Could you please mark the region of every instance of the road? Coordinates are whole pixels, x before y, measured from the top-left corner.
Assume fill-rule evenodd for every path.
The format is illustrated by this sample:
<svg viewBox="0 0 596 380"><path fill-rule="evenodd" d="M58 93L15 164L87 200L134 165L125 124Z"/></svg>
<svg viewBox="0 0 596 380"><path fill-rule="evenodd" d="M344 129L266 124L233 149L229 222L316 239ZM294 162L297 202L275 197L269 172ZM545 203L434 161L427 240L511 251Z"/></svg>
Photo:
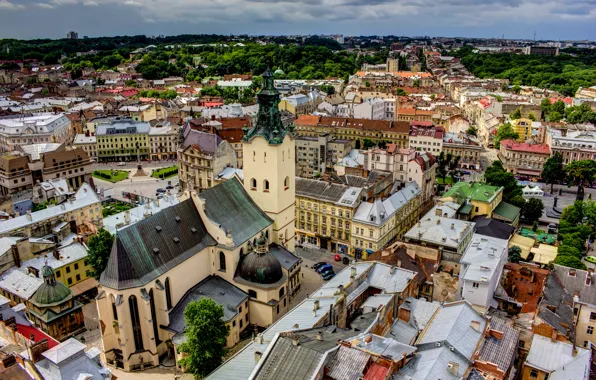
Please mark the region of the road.
<svg viewBox="0 0 596 380"><path fill-rule="evenodd" d="M108 189L113 188L114 190L114 198L120 200L125 200L122 196L122 192L131 192L146 197L155 198L156 190L159 188L165 188L169 182L174 185L178 183L178 176L171 177L165 180L160 180L148 176L146 177L135 177L122 181L114 183L108 182L97 178L93 178L95 185L100 188ZM177 188L172 191L173 195L177 193Z"/></svg>
<svg viewBox="0 0 596 380"><path fill-rule="evenodd" d="M103 163L95 162L92 166L92 170L100 170L115 169L122 170L129 169L127 170L137 169L137 161L133 162L123 162L126 164L123 166L119 166L117 162ZM150 174L151 170L156 168L169 167L177 165L177 160L163 160L159 161L149 161L151 162L143 161L141 163L143 168Z"/></svg>

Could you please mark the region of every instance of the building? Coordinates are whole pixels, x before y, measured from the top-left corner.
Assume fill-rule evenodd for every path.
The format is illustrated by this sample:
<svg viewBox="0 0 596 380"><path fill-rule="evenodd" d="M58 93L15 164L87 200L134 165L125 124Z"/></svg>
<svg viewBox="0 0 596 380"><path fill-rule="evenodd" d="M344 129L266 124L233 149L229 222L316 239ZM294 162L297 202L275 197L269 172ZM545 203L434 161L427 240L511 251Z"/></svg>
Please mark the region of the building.
<svg viewBox="0 0 596 380"><path fill-rule="evenodd" d="M12 151L16 150L18 146L22 145L44 143L65 143L71 141L71 124L69 119L62 113L57 114L51 113L40 113L33 115L13 115L0 117L0 150L5 151Z"/></svg>
<svg viewBox="0 0 596 380"><path fill-rule="evenodd" d="M501 142L498 156L506 171L518 175L536 178L540 177L545 163L551 154L549 145L543 144L521 143L508 139Z"/></svg>
<svg viewBox="0 0 596 380"><path fill-rule="evenodd" d="M393 181L397 181L404 183L413 180L408 180L408 165L410 161L416 157L416 151L412 148L397 148L397 144L387 144L385 149L379 148L371 148L363 152L364 156L364 169L369 172L376 170L393 173Z"/></svg>
<svg viewBox="0 0 596 380"><path fill-rule="evenodd" d="M71 338L50 349L41 354L42 360L35 362L34 366L39 374L46 380L68 380L71 374L75 374L80 378L87 380L109 380L113 378L110 370L104 367L100 358L100 351L97 349L91 349L86 352L87 346L73 338Z"/></svg>
<svg viewBox="0 0 596 380"><path fill-rule="evenodd" d="M9 154L0 155L0 195L8 195L24 191L32 188L33 184L33 180L29 166L29 158L26 156L20 156Z"/></svg>
<svg viewBox="0 0 596 380"><path fill-rule="evenodd" d="M418 154L408 162L407 173L407 181L417 183L421 190L421 210L420 214L422 214L431 207L434 203L436 171L437 165L436 158L431 154L427 152L422 154Z"/></svg>
<svg viewBox="0 0 596 380"><path fill-rule="evenodd" d="M307 178L312 178L332 170L351 150L352 146L352 141L348 140L334 139L328 134L324 134L317 137L304 136L296 138L295 142L296 146L296 175Z"/></svg>
<svg viewBox="0 0 596 380"><path fill-rule="evenodd" d="M98 156L97 151L97 143L96 136L89 136L86 134L76 134L72 146L76 148L81 148L86 152L90 159L96 161Z"/></svg>
<svg viewBox="0 0 596 380"><path fill-rule="evenodd" d="M349 253L359 259L366 259L367 255L383 248L396 239L402 239L407 230L417 222L420 214L421 198L421 189L415 182L411 182L402 189L384 200L378 198L372 202L365 202L361 203L352 219L352 243L353 251Z"/></svg>
<svg viewBox="0 0 596 380"><path fill-rule="evenodd" d="M454 157L460 157L459 164L460 167L466 169L480 169L480 159L481 155L484 150L476 137L461 133L457 133L446 132L443 139L442 151L446 154L444 155L450 154Z"/></svg>
<svg viewBox="0 0 596 380"><path fill-rule="evenodd" d="M533 55L554 56L559 55L559 47L545 46L528 46L524 48L524 53L527 55Z"/></svg>
<svg viewBox="0 0 596 380"><path fill-rule="evenodd" d="M480 182L457 182L442 196L441 201L449 201L454 202L462 206L458 211L459 214L467 215L470 220L477 216L485 215L491 219L493 212L502 201L503 191L502 187L491 186Z"/></svg>
<svg viewBox="0 0 596 380"><path fill-rule="evenodd" d="M525 118L516 119L511 121L511 125L513 129L519 136L517 141L522 142L526 141L532 137L532 120Z"/></svg>
<svg viewBox="0 0 596 380"><path fill-rule="evenodd" d="M374 98L366 99L361 103L353 106L353 118L363 119L382 120L386 120L386 107L384 99Z"/></svg>
<svg viewBox="0 0 596 380"><path fill-rule="evenodd" d="M180 126L166 123L160 123L155 126L149 128L149 140L151 159L154 160L171 160L176 159L178 150L179 130Z"/></svg>
<svg viewBox="0 0 596 380"><path fill-rule="evenodd" d="M410 123L406 122L379 120L358 119L309 115L302 115L295 120L296 135L316 137L322 134L327 133L335 138L343 140L349 140L354 142L354 148L358 149L362 146L365 139L369 139L375 143L384 142L391 144L396 144L398 148L407 148L410 129Z"/></svg>
<svg viewBox="0 0 596 380"><path fill-rule="evenodd" d="M414 108L403 108L397 107L395 114L395 121L411 122L413 121L424 122L428 122L428 123L432 122L432 119L434 112L430 110L426 110Z"/></svg>
<svg viewBox="0 0 596 380"><path fill-rule="evenodd" d="M71 191L66 179L61 179L55 178L49 181L36 183L33 188L33 195L32 199L33 203L44 203L53 200L57 205L67 200L71 196L75 193Z"/></svg>
<svg viewBox="0 0 596 380"><path fill-rule="evenodd" d="M467 301L480 311L486 311L492 304L495 291L500 282L500 279L503 272L503 268L508 258L508 240L495 238L478 234L474 234L471 242L460 261L462 265L460 273L461 297Z"/></svg>
<svg viewBox="0 0 596 380"><path fill-rule="evenodd" d="M147 122L158 119L161 115L161 111L153 104L143 104L139 105L129 105L120 107L116 112L124 117L131 118L136 121Z"/></svg>
<svg viewBox="0 0 596 380"><path fill-rule="evenodd" d="M247 323L265 328L274 324L289 310L291 300L301 288L301 260L292 254L294 247L295 196L293 128L283 126L278 108L279 94L273 85L273 73L268 69L263 75L264 85L258 95L259 109L257 123L246 133L243 143L245 161L244 184L233 178L201 192L191 189L185 193L186 200L118 231L106 269L101 276L97 305L100 318L107 326L102 336L106 362L128 371L159 365L159 358L169 350L168 342L172 341L175 351L184 338L180 319L183 313L181 302L202 296L200 292L205 280L213 274L237 289L236 296L224 300L229 313L223 318L235 328L232 344ZM226 291L226 286L208 291L213 295ZM176 360L182 358L177 351Z"/></svg>
<svg viewBox="0 0 596 380"><path fill-rule="evenodd" d="M70 150L57 150L41 154L43 165L41 172L43 182L58 178L66 180L71 189L77 189L85 183L89 183L91 177L93 161L89 157L87 153L82 148L75 148ZM35 163L32 163L33 169L37 169Z"/></svg>
<svg viewBox="0 0 596 380"><path fill-rule="evenodd" d="M394 58L388 58L387 61L386 66L387 64L387 72L395 72L399 71L399 60Z"/></svg>
<svg viewBox="0 0 596 380"><path fill-rule="evenodd" d="M548 142L547 143L550 147L552 156L557 153L562 155L564 165L577 160L596 160L596 131L582 130L573 130L567 129L564 134L558 129L549 129L549 133L547 135Z"/></svg>
<svg viewBox="0 0 596 380"><path fill-rule="evenodd" d="M69 39L74 40L78 39L78 33L74 31L71 31L67 33L66 38Z"/></svg>
<svg viewBox="0 0 596 380"><path fill-rule="evenodd" d="M550 338L538 335L534 335L529 353L523 366L521 376L521 380L531 380L536 379L540 380L553 379L567 379L588 380L590 373L591 351L578 347L574 347L572 343L551 340Z"/></svg>
<svg viewBox="0 0 596 380"><path fill-rule="evenodd" d="M226 141L215 134L188 129L183 144L178 151L179 173L180 184L182 189L190 189L190 186L195 189L202 190L210 188L215 185L214 178L223 170L228 167L237 168L237 157L234 148Z"/></svg>
<svg viewBox="0 0 596 380"><path fill-rule="evenodd" d="M311 245L336 252L348 254L351 250L351 227L352 219L360 203L362 188L348 186L341 184L335 184L313 179L296 178L296 239L299 245Z"/></svg>
<svg viewBox="0 0 596 380"><path fill-rule="evenodd" d="M96 124L96 130L95 134L97 143L98 160L101 162L115 162L147 160L150 156L149 134L150 124L146 122L140 122L130 118L113 117L102 121Z"/></svg>
<svg viewBox="0 0 596 380"><path fill-rule="evenodd" d="M429 123L412 122L410 129L409 146L422 153L427 152L437 157L442 150L445 131L443 127L439 126L435 126Z"/></svg>
<svg viewBox="0 0 596 380"><path fill-rule="evenodd" d="M278 106L280 111L287 111L296 116L305 115L311 114L317 110L317 106L322 102L322 98L315 92L311 92L307 95L303 94L297 94L282 98Z"/></svg>

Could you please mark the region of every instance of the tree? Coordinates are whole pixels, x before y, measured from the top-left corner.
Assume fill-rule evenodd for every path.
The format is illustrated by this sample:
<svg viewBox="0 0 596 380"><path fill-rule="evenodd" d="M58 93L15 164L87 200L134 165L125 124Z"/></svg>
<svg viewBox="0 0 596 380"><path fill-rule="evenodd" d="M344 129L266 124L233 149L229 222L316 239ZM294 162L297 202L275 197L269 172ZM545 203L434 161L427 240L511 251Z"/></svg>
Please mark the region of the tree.
<svg viewBox="0 0 596 380"><path fill-rule="evenodd" d="M373 141L370 139L365 138L363 141L363 149L367 150L368 149L376 146L377 144Z"/></svg>
<svg viewBox="0 0 596 380"><path fill-rule="evenodd" d="M509 202L517 196L522 196L522 188L517 183L517 181L513 174L506 171L503 167L501 161L497 160L485 170L484 176L486 183L493 186L504 187L503 194L503 200Z"/></svg>
<svg viewBox="0 0 596 380"><path fill-rule="evenodd" d="M443 179L443 184L449 174L453 177L455 170L459 162L460 158L459 156L454 156L450 153L446 154L442 152L436 157L437 167L437 176Z"/></svg>
<svg viewBox="0 0 596 380"><path fill-rule="evenodd" d="M529 113L528 115L528 119L532 121L536 121L536 118L534 114L533 113Z"/></svg>
<svg viewBox="0 0 596 380"><path fill-rule="evenodd" d="M542 100L541 104L541 108L543 119L546 120L550 112L551 104L550 98L546 98Z"/></svg>
<svg viewBox="0 0 596 380"><path fill-rule="evenodd" d="M572 256L558 254L555 259L554 263L559 265L577 269L586 270L586 265L580 260L582 259Z"/></svg>
<svg viewBox="0 0 596 380"><path fill-rule="evenodd" d="M565 166L565 171L567 174L567 181L569 185L578 185L578 194L581 190L587 184L591 185L593 183L596 172L596 161L590 160L580 160L578 161L574 161Z"/></svg>
<svg viewBox="0 0 596 380"><path fill-rule="evenodd" d="M563 115L560 113L556 111L551 111L548 115L548 120L551 122L558 122L563 119Z"/></svg>
<svg viewBox="0 0 596 380"><path fill-rule="evenodd" d="M510 247L508 251L509 261L513 263L517 263L522 260L521 253L522 251L520 247L516 245L514 245Z"/></svg>
<svg viewBox="0 0 596 380"><path fill-rule="evenodd" d="M229 333L229 328L223 320L224 314L223 307L211 299L207 298L203 298L198 301L191 301L186 307L184 312L186 341L179 346L179 351L189 355L178 362L187 369L187 371L195 375L195 378L203 377L211 372L221 364L223 358L227 352L226 345L226 339Z"/></svg>
<svg viewBox="0 0 596 380"><path fill-rule="evenodd" d="M370 87L370 82L368 81L365 82L365 87L368 88Z"/></svg>
<svg viewBox="0 0 596 380"><path fill-rule="evenodd" d="M400 88L397 88L396 91L396 95L401 96L407 96L407 94L404 89Z"/></svg>
<svg viewBox="0 0 596 380"><path fill-rule="evenodd" d="M527 202L523 210L523 217L530 222L534 222L538 220L542 215L544 210L544 205L541 199L535 198L530 198Z"/></svg>
<svg viewBox="0 0 596 380"><path fill-rule="evenodd" d="M557 151L553 156L549 157L545 163L541 175L542 180L546 182L551 184L551 195L553 192L554 183L558 183L565 178L566 173L563 167L563 156Z"/></svg>
<svg viewBox="0 0 596 380"><path fill-rule="evenodd" d="M500 147L500 142L503 140L509 139L516 140L519 138L519 135L508 122L498 127L497 134L494 140L495 144L495 146L498 150Z"/></svg>
<svg viewBox="0 0 596 380"><path fill-rule="evenodd" d="M512 88L512 92L516 93L514 94L519 94L521 91L521 87L518 85L514 85Z"/></svg>
<svg viewBox="0 0 596 380"><path fill-rule="evenodd" d="M478 131L477 127L473 126L470 126L467 131L467 134L473 136L477 136L478 132Z"/></svg>
<svg viewBox="0 0 596 380"><path fill-rule="evenodd" d="M88 251L87 262L91 269L87 271L87 275L99 280L101 274L105 269L107 265L111 251L114 238L107 230L100 228L97 234L90 237L88 241Z"/></svg>
<svg viewBox="0 0 596 380"><path fill-rule="evenodd" d="M320 88L321 91L326 93L327 95L331 95L335 93L335 87L331 85L322 85Z"/></svg>
<svg viewBox="0 0 596 380"><path fill-rule="evenodd" d="M565 114L565 103L561 100L559 99L551 105L550 110L552 112L557 112L562 115Z"/></svg>
<svg viewBox="0 0 596 380"><path fill-rule="evenodd" d="M513 120L520 119L522 115L521 114L521 107L518 107L510 116L511 119Z"/></svg>

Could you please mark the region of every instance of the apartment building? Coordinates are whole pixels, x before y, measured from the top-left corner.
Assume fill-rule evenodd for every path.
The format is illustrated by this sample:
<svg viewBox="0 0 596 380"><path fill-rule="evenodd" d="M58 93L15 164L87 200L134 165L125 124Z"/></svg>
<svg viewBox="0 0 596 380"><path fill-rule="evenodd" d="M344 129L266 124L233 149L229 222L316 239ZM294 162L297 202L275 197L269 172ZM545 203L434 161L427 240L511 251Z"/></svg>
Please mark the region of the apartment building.
<svg viewBox="0 0 596 380"><path fill-rule="evenodd" d="M296 238L298 244L314 246L340 253L349 253L351 246L351 229L352 217L360 204L362 188L354 187L317 180L296 177Z"/></svg>
<svg viewBox="0 0 596 380"><path fill-rule="evenodd" d="M86 152L90 159L97 160L97 141L96 136L92 136L87 134L76 134L73 144L72 143L73 147L82 149Z"/></svg>
<svg viewBox="0 0 596 380"><path fill-rule="evenodd" d="M140 122L130 118L115 117L106 119L96 125L96 133L95 133L97 144L98 159L100 162L115 161L126 161L145 160L150 157L149 133L150 125L148 122Z"/></svg>
<svg viewBox="0 0 596 380"><path fill-rule="evenodd" d="M318 137L309 137L311 136L298 137L295 139L296 151L296 175L307 178L311 178L331 170L338 163L351 151L352 145L351 140L334 139L328 134L324 134Z"/></svg>
<svg viewBox="0 0 596 380"><path fill-rule="evenodd" d="M330 134L332 137L343 140L349 140L354 142L354 148L359 149L363 143L364 139L368 139L376 143L383 142L395 144L399 148L407 148L411 123L398 121L378 120L360 119L332 117L309 115L302 115L294 121L296 135L300 137L305 136L317 137L321 134Z"/></svg>
<svg viewBox="0 0 596 380"><path fill-rule="evenodd" d="M395 120L398 121L412 122L413 121L428 122L432 122L432 119L434 112L430 110L425 110L414 108L397 108L395 115Z"/></svg>
<svg viewBox="0 0 596 380"><path fill-rule="evenodd" d="M55 178L60 178L66 180L70 188L77 189L84 183L88 183L91 176L93 162L82 148L75 148L70 150L56 150L51 152L43 153L42 158L43 165L42 172L42 181L49 181Z"/></svg>
<svg viewBox="0 0 596 380"><path fill-rule="evenodd" d="M480 158L483 148L476 137L462 133L458 133L446 132L443 137L443 144L442 151L446 154L444 155L450 154L454 157L460 156L459 165L461 168L472 169L480 169Z"/></svg>
<svg viewBox="0 0 596 380"><path fill-rule="evenodd" d="M407 168L407 181L417 183L421 190L421 213L422 213L429 209L434 203L433 199L435 191L435 184L437 164L436 159L432 154L427 152L422 154L418 154L409 160Z"/></svg>
<svg viewBox="0 0 596 380"><path fill-rule="evenodd" d="M402 239L403 235L419 220L421 201L421 189L415 182L411 182L402 189L384 200L378 198L372 202L364 202L360 204L352 220L352 236L351 241L353 250L349 253L359 259L366 259L367 255L371 254L378 250L382 249L396 239Z"/></svg>
<svg viewBox="0 0 596 380"><path fill-rule="evenodd" d="M564 164L579 160L596 160L596 130L574 130L569 128L563 129L559 129L549 128L546 137L546 144L550 146L552 154L558 153L562 155Z"/></svg>
<svg viewBox="0 0 596 380"><path fill-rule="evenodd" d="M514 130L519 136L517 140L520 142L524 142L528 140L532 135L532 121L529 119L523 118L512 120L511 125Z"/></svg>
<svg viewBox="0 0 596 380"><path fill-rule="evenodd" d="M383 99L375 98L370 99L366 99L361 103L353 106L353 117L359 119L386 120L386 111L385 113L386 104Z"/></svg>
<svg viewBox="0 0 596 380"><path fill-rule="evenodd" d="M0 195L7 195L12 194L32 188L33 184L33 180L29 166L29 158L26 156L19 156L8 154L0 156Z"/></svg>
<svg viewBox="0 0 596 380"><path fill-rule="evenodd" d="M5 151L11 151L16 150L18 146L22 145L42 143L64 143L70 141L71 135L71 121L63 114L43 113L32 115L18 115L4 116L0 117L0 150Z"/></svg>
<svg viewBox="0 0 596 380"><path fill-rule="evenodd" d="M545 163L551 154L550 147L545 144L540 144L522 143L508 139L501 142L500 148L498 156L504 167L507 171L516 175L522 175L536 178L540 177Z"/></svg>
<svg viewBox="0 0 596 380"><path fill-rule="evenodd" d="M278 106L280 111L287 111L297 116L302 115L307 115L312 113L316 111L318 105L322 102L322 98L315 92L312 92L307 95L303 94L297 94L282 98Z"/></svg>
<svg viewBox="0 0 596 380"><path fill-rule="evenodd" d="M409 146L420 152L427 152L436 156L439 155L442 150L443 144L443 140L445 133L445 129L440 126L436 126L428 122L417 122L415 121L411 123L410 130Z"/></svg>
<svg viewBox="0 0 596 380"><path fill-rule="evenodd" d="M149 141L151 156L151 160L176 159L177 155L179 136L179 126L171 124L167 122L159 123L149 129Z"/></svg>
<svg viewBox="0 0 596 380"><path fill-rule="evenodd" d="M364 156L364 169L369 172L377 170L393 173L393 180L396 181L404 182L408 181L408 164L416 155L416 150L412 148L398 148L396 144L387 144L385 149L379 148L371 148L368 150L363 152Z"/></svg>

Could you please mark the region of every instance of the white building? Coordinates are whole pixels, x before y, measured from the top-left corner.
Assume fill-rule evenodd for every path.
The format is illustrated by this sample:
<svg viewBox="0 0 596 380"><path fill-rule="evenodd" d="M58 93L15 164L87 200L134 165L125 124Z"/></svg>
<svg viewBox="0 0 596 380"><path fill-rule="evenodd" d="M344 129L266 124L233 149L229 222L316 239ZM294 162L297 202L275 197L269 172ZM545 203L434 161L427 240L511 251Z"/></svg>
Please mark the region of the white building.
<svg viewBox="0 0 596 380"><path fill-rule="evenodd" d="M353 108L353 112L354 118L362 119L366 119L379 120L385 119L385 100L378 98L374 98L372 99L366 99L363 103L355 105Z"/></svg>
<svg viewBox="0 0 596 380"><path fill-rule="evenodd" d="M502 275L504 265L508 257L508 241L478 234L474 234L472 241L461 260L462 265L460 279L460 288L462 298L466 300L476 307L484 310L488 309L493 301L493 295Z"/></svg>
<svg viewBox="0 0 596 380"><path fill-rule="evenodd" d="M29 116L13 115L0 118L0 150L5 151L11 151L15 150L17 146L29 144L44 143L64 143L69 141L71 133L71 124L69 119L63 114L44 113Z"/></svg>

